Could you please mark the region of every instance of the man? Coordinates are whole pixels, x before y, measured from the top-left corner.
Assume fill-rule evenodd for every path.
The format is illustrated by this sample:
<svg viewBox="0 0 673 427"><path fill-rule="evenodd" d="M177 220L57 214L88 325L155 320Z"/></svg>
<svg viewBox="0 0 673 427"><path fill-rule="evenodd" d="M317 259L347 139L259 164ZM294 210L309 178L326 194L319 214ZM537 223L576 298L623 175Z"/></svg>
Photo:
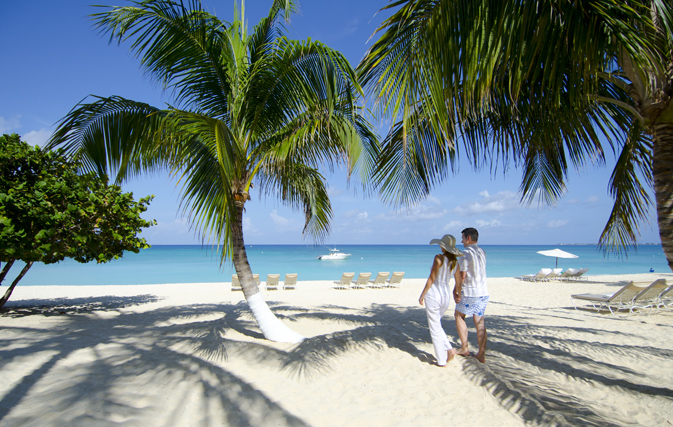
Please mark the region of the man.
<svg viewBox="0 0 673 427"><path fill-rule="evenodd" d="M472 315L476 327L479 351L475 356L481 363L485 363L485 355L487 340L487 336L484 319L485 310L489 297L486 282L486 273L485 268L486 264L485 253L477 244L478 238L478 231L474 228L467 228L462 231L462 242L465 248L463 256L459 258L460 273L462 277L462 285L458 283L454 289L454 299L456 303L455 316L456 327L462 346L455 354L466 356L470 354L468 346L468 331L465 319L466 315Z"/></svg>

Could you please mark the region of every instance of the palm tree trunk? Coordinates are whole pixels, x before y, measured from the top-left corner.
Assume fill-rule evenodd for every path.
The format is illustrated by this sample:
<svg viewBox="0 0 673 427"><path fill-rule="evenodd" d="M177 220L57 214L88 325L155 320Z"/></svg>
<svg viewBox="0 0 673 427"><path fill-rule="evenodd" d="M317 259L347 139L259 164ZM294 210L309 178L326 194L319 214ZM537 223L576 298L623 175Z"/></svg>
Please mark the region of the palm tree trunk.
<svg viewBox="0 0 673 427"><path fill-rule="evenodd" d="M244 201L236 202L237 206L233 223L232 237L233 243L233 247L232 260L247 302L265 338L272 341L279 342L297 343L303 341L304 337L292 330L278 319L269 308L263 298L258 286L253 278L252 271L248 261L244 243L242 225Z"/></svg>
<svg viewBox="0 0 673 427"><path fill-rule="evenodd" d="M652 166L659 230L663 251L667 259L669 268L673 271L673 124L669 123L661 123L655 125L653 135L653 162Z"/></svg>
<svg viewBox="0 0 673 427"><path fill-rule="evenodd" d="M5 294L0 300L0 309L2 309L10 297L14 289L18 283L24 276L34 263L32 261L27 263L20 273L15 279L5 293ZM15 261L11 261L12 263ZM7 272L2 271L5 273ZM11 263L10 266L11 268ZM4 279L4 274L3 277Z"/></svg>

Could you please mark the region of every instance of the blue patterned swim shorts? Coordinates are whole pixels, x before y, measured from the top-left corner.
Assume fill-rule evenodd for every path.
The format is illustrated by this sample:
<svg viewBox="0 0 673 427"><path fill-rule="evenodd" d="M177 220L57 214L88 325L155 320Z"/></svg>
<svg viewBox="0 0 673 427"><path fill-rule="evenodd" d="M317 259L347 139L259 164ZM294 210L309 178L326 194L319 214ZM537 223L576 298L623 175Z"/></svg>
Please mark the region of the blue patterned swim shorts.
<svg viewBox="0 0 673 427"><path fill-rule="evenodd" d="M466 315L471 315L484 316L486 307L489 300L489 296L473 297L467 297L463 296L460 302L456 306L456 311L457 311Z"/></svg>

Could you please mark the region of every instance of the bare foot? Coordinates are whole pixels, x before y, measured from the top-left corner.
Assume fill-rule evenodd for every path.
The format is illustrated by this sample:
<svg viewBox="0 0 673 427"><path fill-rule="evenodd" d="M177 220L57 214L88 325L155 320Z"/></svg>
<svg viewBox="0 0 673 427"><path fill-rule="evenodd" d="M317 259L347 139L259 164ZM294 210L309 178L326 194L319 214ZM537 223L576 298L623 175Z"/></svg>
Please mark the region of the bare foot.
<svg viewBox="0 0 673 427"><path fill-rule="evenodd" d="M451 349L447 351L447 357L448 355L447 361L447 365L455 357L456 353L456 351L452 349Z"/></svg>
<svg viewBox="0 0 673 427"><path fill-rule="evenodd" d="M479 354L475 354L474 356L479 362L484 363L485 363L485 355L483 354L477 353Z"/></svg>
<svg viewBox="0 0 673 427"><path fill-rule="evenodd" d="M469 356L470 354L470 353L469 349L464 349L462 348L455 352L455 354L462 356Z"/></svg>

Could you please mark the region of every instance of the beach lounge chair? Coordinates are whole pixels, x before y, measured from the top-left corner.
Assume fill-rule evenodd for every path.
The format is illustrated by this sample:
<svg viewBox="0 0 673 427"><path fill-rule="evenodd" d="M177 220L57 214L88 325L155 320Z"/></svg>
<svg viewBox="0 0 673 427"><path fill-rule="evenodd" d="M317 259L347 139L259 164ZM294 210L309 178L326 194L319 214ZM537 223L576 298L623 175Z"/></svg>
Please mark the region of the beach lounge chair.
<svg viewBox="0 0 673 427"><path fill-rule="evenodd" d="M669 285L658 297L658 308L669 308L669 306L673 305L673 285Z"/></svg>
<svg viewBox="0 0 673 427"><path fill-rule="evenodd" d="M522 274L521 279L525 281L545 281L547 276L552 273L552 269L546 268L542 268L538 273L534 274L523 275Z"/></svg>
<svg viewBox="0 0 673 427"><path fill-rule="evenodd" d="M580 268L577 272L572 278L572 280L588 280L588 278L582 276L590 269L588 268Z"/></svg>
<svg viewBox="0 0 673 427"><path fill-rule="evenodd" d="M368 285L369 280L371 276L371 273L360 273L358 276L357 280L353 281L352 284L352 288L363 289Z"/></svg>
<svg viewBox="0 0 673 427"><path fill-rule="evenodd" d="M386 286L386 282L390 273L388 272L379 272L376 277L372 282L370 279L368 286L372 288L380 288Z"/></svg>
<svg viewBox="0 0 673 427"><path fill-rule="evenodd" d="M343 273L341 278L340 281L335 281L335 289L349 289L351 285L352 280L355 274L356 273Z"/></svg>
<svg viewBox="0 0 673 427"><path fill-rule="evenodd" d="M563 270L562 268L554 268L545 278L546 281L553 280L551 279L556 279L560 278L561 275Z"/></svg>
<svg viewBox="0 0 673 427"><path fill-rule="evenodd" d="M630 308L629 315L635 309L654 308L654 309L658 308L659 304L660 295L668 289L665 279L658 279L653 282L642 291L635 297L632 305Z"/></svg>
<svg viewBox="0 0 673 427"><path fill-rule="evenodd" d="M297 273L294 273L290 274L286 274L285 277L283 284L283 289L286 290L294 290L296 286L297 282L297 278L298 274Z"/></svg>
<svg viewBox="0 0 673 427"><path fill-rule="evenodd" d="M254 279L257 286L259 287L260 285L260 281L259 274L253 274L253 279Z"/></svg>
<svg viewBox="0 0 673 427"><path fill-rule="evenodd" d="M631 308L635 297L645 289L636 285L631 281L625 285L612 295L608 294L583 294L571 295L571 299L576 310L575 299L589 301L596 310L599 311L605 308L609 309L612 314L614 314L613 307L617 310Z"/></svg>
<svg viewBox="0 0 673 427"><path fill-rule="evenodd" d="M280 278L280 274L269 274L267 275L266 288L268 290L278 290L278 287Z"/></svg>
<svg viewBox="0 0 673 427"><path fill-rule="evenodd" d="M559 280L573 280L575 275L578 273L578 270L573 268L568 268L567 270L563 271L561 275L559 276Z"/></svg>
<svg viewBox="0 0 673 427"><path fill-rule="evenodd" d="M234 291L242 291L242 287L239 281L237 274L232 274L232 283L231 290Z"/></svg>
<svg viewBox="0 0 673 427"><path fill-rule="evenodd" d="M391 277L387 282L387 287L397 287L397 288L401 287L401 283L404 275L406 273L402 272L393 272Z"/></svg>

